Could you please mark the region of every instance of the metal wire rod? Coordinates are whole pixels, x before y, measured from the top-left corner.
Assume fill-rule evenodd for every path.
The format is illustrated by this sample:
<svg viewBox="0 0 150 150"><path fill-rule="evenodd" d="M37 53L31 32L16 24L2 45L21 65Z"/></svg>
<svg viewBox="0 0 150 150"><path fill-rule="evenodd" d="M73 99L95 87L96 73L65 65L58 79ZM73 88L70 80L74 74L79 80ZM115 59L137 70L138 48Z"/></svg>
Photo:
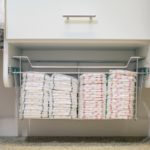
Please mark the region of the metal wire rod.
<svg viewBox="0 0 150 150"><path fill-rule="evenodd" d="M79 71L73 72L58 72L60 71L56 72L57 71L53 72L41 72L40 70L41 73L51 74L55 73L66 74L77 74L90 73L99 73L112 74L108 72L97 72L99 71L95 72L91 72L93 71L89 72L81 72L83 71L77 72ZM26 72L26 71L22 72L11 72L14 74L22 74ZM144 73L140 72L141 73L136 73L139 75L144 75ZM39 72L39 71L35 71L35 72Z"/></svg>
<svg viewBox="0 0 150 150"><path fill-rule="evenodd" d="M28 119L37 120L42 120L40 119L45 120L73 120L84 121L88 120L86 121L91 120L101 121L105 121L118 120L134 120L134 118L132 119L87 119L73 118L45 118L33 117L29 118L31 117L24 118L20 117L16 119L25 120L30 120ZM143 119L147 119L145 118L143 118ZM142 118L141 118L141 119L142 119Z"/></svg>
<svg viewBox="0 0 150 150"><path fill-rule="evenodd" d="M28 56L13 56L14 59L23 59L27 60L29 64L32 69L79 69L77 68L82 69L127 69L129 65L131 62L131 61L136 60L138 60L142 58L140 57L134 56L129 59L126 65L122 66L78 66L80 65L74 66L62 66L64 65L60 66L56 65L58 66L45 66L33 65L31 62L31 61Z"/></svg>

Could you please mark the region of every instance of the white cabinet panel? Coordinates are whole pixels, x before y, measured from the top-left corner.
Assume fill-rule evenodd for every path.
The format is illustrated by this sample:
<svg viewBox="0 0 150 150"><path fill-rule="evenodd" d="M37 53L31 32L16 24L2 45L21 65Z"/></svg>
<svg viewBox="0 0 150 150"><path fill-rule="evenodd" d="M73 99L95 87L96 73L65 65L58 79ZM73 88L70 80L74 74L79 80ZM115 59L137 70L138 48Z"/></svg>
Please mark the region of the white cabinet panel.
<svg viewBox="0 0 150 150"><path fill-rule="evenodd" d="M6 22L6 31L7 39L150 39L150 0L43 0L7 0L7 6L6 15L7 13ZM67 24L62 16L65 15L73 15L96 15L96 18L90 23L88 18L77 18L69 21Z"/></svg>

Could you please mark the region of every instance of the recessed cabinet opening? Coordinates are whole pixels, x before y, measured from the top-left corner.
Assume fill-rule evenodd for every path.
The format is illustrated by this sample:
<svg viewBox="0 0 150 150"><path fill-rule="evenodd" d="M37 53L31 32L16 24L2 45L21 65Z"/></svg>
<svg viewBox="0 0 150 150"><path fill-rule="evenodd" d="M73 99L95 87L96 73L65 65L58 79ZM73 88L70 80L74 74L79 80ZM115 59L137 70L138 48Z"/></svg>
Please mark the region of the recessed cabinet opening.
<svg viewBox="0 0 150 150"><path fill-rule="evenodd" d="M145 76L144 63L148 50L146 46L128 45L106 45L97 45L75 44L57 45L43 44L39 45L33 44L9 44L9 64L8 68L9 84L16 87L18 94L18 107L16 117L20 119L70 119L81 120L90 119L94 120L133 119L138 119L138 101L140 101L141 88L140 88L144 81ZM34 109L41 109L40 113L34 114ZM42 98L42 102L39 97L41 96L46 92L47 94ZM35 98L40 100L34 105ZM40 89L42 90L38 98L36 93L36 92L40 93ZM92 108L95 105L99 107L94 109L93 113ZM117 105L121 108L116 112ZM67 98L67 91L70 96ZM60 99L65 102L60 103ZM32 94L32 87L34 92ZM93 93L97 94L99 95L93 95ZM118 93L117 97L114 96ZM95 100L99 100L96 103ZM32 101L32 107L30 106Z"/></svg>

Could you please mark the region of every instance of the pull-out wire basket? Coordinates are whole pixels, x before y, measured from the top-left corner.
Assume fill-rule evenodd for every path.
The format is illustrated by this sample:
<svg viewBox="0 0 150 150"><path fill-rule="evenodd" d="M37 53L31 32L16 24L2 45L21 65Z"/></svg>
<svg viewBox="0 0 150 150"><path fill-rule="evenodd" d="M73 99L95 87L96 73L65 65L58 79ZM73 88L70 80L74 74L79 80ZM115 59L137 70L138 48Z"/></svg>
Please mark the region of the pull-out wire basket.
<svg viewBox="0 0 150 150"><path fill-rule="evenodd" d="M114 61L116 62L110 61L91 61L85 64L91 64L89 65L83 65L83 62L77 61L79 62L74 62L75 65L70 65L70 62L64 62L68 65L62 65L61 66L62 62L57 63L57 65L52 65L53 63L54 62L50 61L47 63L51 65L39 65L40 62L42 64L41 60L37 65L36 65L27 56L14 56L13 59L15 59L18 63L18 67L15 68L11 70L12 75L13 73L14 78L14 82L17 94L17 114L16 116L20 119L19 115L20 99L21 93L22 77L22 73L29 71L42 72L48 74L58 73L63 74L67 74L75 76L79 79L79 76L84 73L98 72L102 72L108 75L109 75L109 70L117 70L115 69L129 70L133 71L137 74L136 78L135 87L135 93L134 98L135 96L134 105L134 115L133 119L135 119L135 121L138 117L138 109L139 94L141 91L141 90L139 87L138 89L140 83L141 84L143 83L139 82L140 76L144 75L138 71L139 69L139 61L143 58L134 56L135 57L130 57L129 60L124 64L126 65L108 65L109 64L115 63L116 64L121 64L124 62L118 61ZM28 65L28 67L24 67L24 63ZM102 65L105 63L108 64L106 65ZM92 65L94 64L99 64L97 65ZM82 120L80 119L76 118L79 120ZM54 70L58 69L57 70L57 71ZM64 70L66 71L61 71Z"/></svg>

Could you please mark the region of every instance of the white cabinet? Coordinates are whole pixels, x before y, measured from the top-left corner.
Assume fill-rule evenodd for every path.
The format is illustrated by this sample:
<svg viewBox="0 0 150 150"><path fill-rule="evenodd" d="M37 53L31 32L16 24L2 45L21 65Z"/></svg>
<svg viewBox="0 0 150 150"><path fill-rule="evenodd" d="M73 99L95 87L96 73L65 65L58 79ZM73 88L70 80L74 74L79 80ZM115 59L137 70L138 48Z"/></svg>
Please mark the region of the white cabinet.
<svg viewBox="0 0 150 150"><path fill-rule="evenodd" d="M150 0L43 0L45 1L39 0L7 0L6 5L6 38L9 39L150 39ZM88 18L70 18L68 23L66 19L62 17L64 15L96 15L96 16L91 23Z"/></svg>

